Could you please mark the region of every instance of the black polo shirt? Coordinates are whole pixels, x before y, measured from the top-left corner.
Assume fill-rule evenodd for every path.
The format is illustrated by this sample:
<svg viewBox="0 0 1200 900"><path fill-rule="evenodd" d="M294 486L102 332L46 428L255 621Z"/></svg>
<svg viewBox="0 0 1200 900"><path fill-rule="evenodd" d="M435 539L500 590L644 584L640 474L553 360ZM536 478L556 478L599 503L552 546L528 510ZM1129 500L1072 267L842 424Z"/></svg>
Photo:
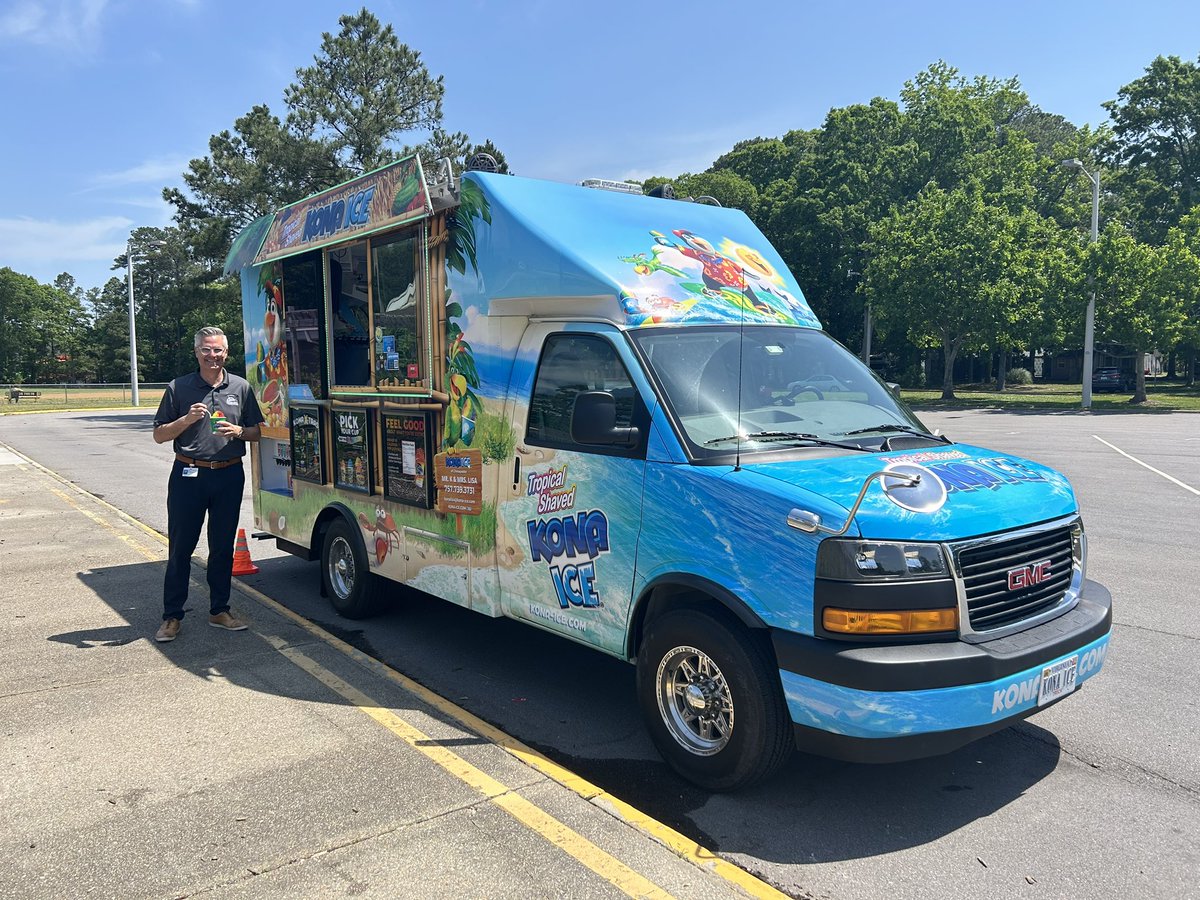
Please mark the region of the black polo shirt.
<svg viewBox="0 0 1200 900"><path fill-rule="evenodd" d="M248 381L226 371L222 382L215 387L208 384L197 371L174 379L165 391L154 419L154 426L170 424L185 414L194 403L204 403L210 411L209 415L185 429L173 442L175 452L196 459L216 462L239 458L245 455L246 443L241 440L227 438L212 432L212 413L219 409L230 424L247 427L260 425L265 421Z"/></svg>

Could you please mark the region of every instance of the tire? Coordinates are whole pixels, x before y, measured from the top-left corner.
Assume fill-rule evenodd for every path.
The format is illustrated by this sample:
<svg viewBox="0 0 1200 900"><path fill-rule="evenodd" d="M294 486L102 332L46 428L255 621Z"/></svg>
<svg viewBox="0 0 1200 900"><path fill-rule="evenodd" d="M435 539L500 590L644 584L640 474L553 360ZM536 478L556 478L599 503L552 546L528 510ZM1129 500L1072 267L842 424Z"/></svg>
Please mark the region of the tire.
<svg viewBox="0 0 1200 900"><path fill-rule="evenodd" d="M637 688L639 703L649 733L661 755L682 777L711 792L738 790L772 776L789 758L793 749L790 719L784 701L777 669L768 652L748 630L697 609L677 609L651 621L637 659Z"/></svg>
<svg viewBox="0 0 1200 900"><path fill-rule="evenodd" d="M326 531L322 547L321 564L323 587L336 612L347 618L360 619L369 617L379 612L384 604L386 583L381 577L371 572L359 531L340 517L330 523Z"/></svg>

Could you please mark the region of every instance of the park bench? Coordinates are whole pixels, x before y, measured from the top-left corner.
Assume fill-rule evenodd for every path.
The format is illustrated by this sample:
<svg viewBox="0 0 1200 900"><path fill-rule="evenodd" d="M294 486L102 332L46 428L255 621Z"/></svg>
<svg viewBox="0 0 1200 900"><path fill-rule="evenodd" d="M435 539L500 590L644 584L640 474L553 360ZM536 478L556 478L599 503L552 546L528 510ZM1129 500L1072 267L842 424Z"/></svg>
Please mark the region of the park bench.
<svg viewBox="0 0 1200 900"><path fill-rule="evenodd" d="M8 401L9 403L18 402L23 398L29 398L38 399L41 395L40 391L17 388L13 388L9 390Z"/></svg>

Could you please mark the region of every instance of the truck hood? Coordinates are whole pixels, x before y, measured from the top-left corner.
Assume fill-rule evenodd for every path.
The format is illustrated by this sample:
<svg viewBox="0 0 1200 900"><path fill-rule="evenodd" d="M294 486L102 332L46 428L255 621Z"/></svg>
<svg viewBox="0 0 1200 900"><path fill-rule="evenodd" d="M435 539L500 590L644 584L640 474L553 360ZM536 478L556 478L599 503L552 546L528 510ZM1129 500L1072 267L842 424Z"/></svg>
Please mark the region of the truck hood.
<svg viewBox="0 0 1200 900"><path fill-rule="evenodd" d="M954 540L1012 529L1073 514L1078 505L1068 479L1059 472L1020 457L956 443L944 448L747 464L729 477L746 479L746 489L784 497L798 508L819 514L823 527L841 528L867 477L892 465L903 465L908 472L913 467L941 482L946 491L945 503L932 512L917 512L901 507L883 492L879 478L872 482L847 534L882 540Z"/></svg>

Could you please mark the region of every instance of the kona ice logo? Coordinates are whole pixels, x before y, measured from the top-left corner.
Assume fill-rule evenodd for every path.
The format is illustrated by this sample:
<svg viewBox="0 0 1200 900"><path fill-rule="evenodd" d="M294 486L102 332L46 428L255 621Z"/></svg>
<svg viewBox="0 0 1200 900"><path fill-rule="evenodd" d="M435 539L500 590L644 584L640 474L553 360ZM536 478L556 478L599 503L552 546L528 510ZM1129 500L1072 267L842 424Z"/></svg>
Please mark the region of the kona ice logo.
<svg viewBox="0 0 1200 900"><path fill-rule="evenodd" d="M993 490L1008 485L1032 482L1045 482L1046 478L1042 473L1010 458L996 457L984 459L965 459L941 462L924 462L925 467L934 472L945 484L948 492L969 492L981 489Z"/></svg>
<svg viewBox="0 0 1200 900"><path fill-rule="evenodd" d="M596 587L596 559L601 553L609 551L608 520L603 510L592 510L552 518L529 520L527 526L531 560L535 562L546 561L560 607L565 610L570 607L595 608L602 605ZM527 496L537 496L537 511L539 516L552 512L560 512L574 507L576 485L567 486L567 465L557 469L551 469L544 473L530 473L527 482Z"/></svg>
<svg viewBox="0 0 1200 900"><path fill-rule="evenodd" d="M363 191L356 192L343 199L339 199L323 206L308 210L305 216L302 240L306 241L333 234L351 226L368 224L370 217L370 203L375 190L373 186Z"/></svg>

